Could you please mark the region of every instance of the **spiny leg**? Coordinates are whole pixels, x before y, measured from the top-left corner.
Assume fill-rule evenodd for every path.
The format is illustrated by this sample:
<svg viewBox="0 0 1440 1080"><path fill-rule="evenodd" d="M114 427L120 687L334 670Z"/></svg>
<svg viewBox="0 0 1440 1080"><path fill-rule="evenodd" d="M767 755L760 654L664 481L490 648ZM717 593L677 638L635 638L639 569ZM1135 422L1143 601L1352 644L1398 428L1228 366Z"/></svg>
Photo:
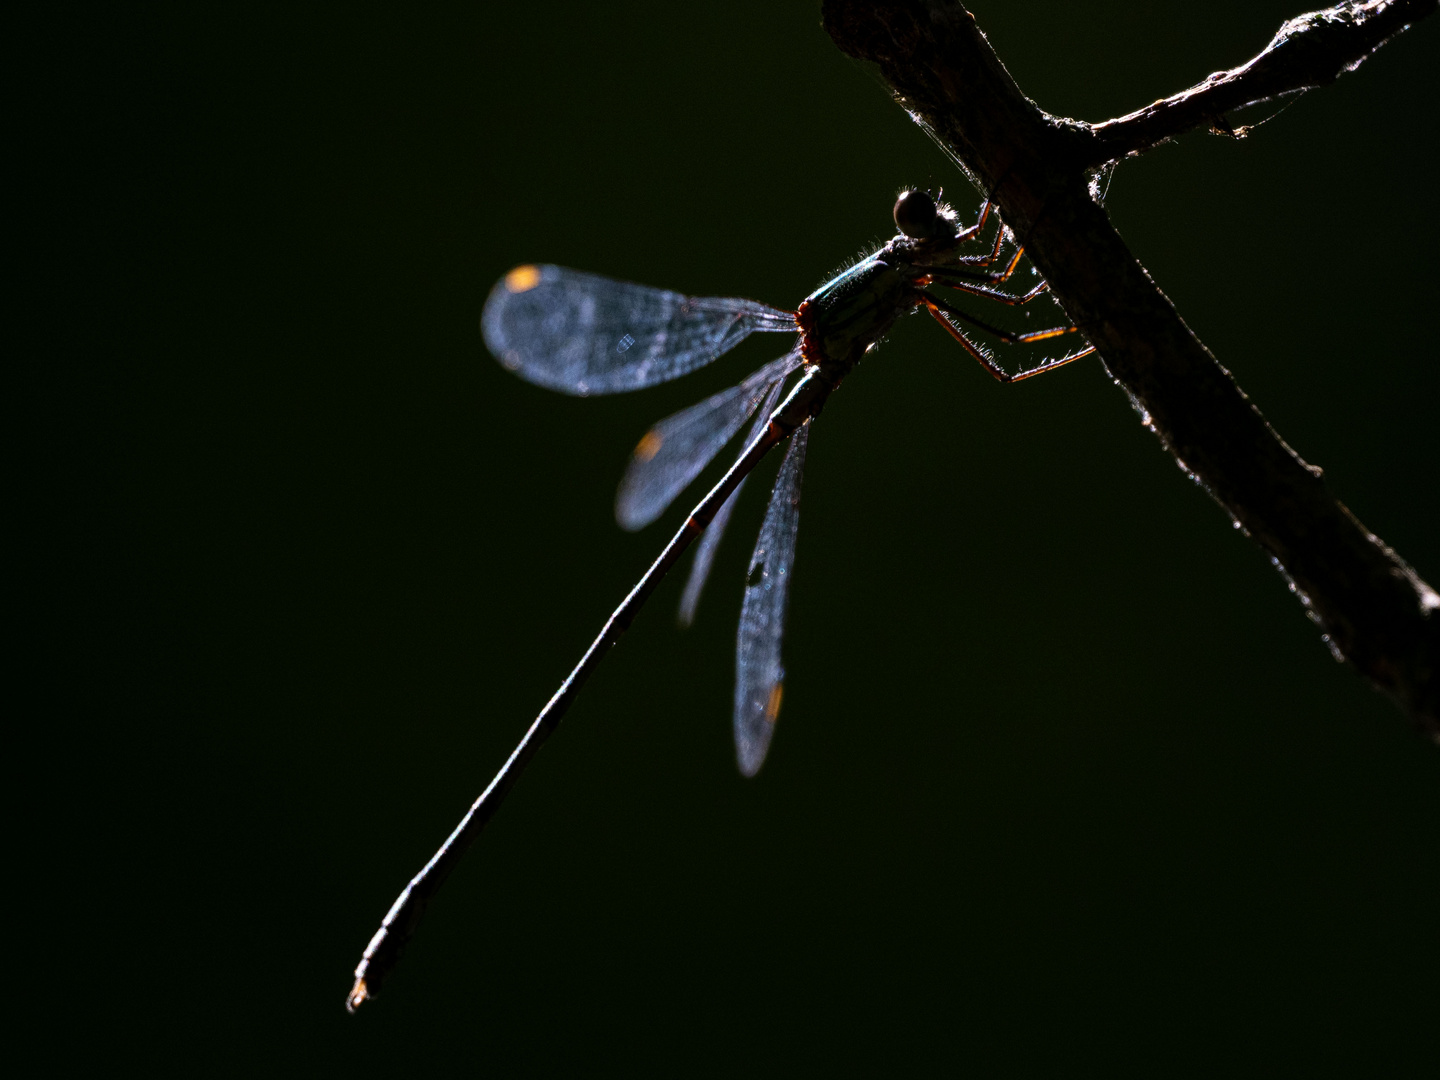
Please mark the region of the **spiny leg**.
<svg viewBox="0 0 1440 1080"><path fill-rule="evenodd" d="M957 245L976 239L993 212L998 224L994 242L988 255L956 256L946 261L949 268L963 267L977 269L983 269L990 266L1000 258L1000 253L1007 235L1007 229L1000 220L998 212L993 211L993 202L987 199L982 206L976 224L958 233L953 243ZM1004 276L987 275L981 276L967 275L976 280L989 280L1003 281L1013 272L1023 250L1017 250Z"/></svg>
<svg viewBox="0 0 1440 1080"><path fill-rule="evenodd" d="M1074 354L1013 375L1005 371L976 344L945 316L949 314L972 323L1012 344L1024 344L1051 338L1078 331L1074 325L1017 335L991 326L957 309L941 300L922 293L921 301L935 320L975 359L1000 383L1014 383L1058 368L1095 351L1093 344Z"/></svg>
<svg viewBox="0 0 1440 1080"><path fill-rule="evenodd" d="M1007 331L986 322L958 308L948 301L922 292L922 299L932 310L932 314L937 310L971 324L996 336L1010 344L1027 344L1079 331L1073 324L1043 330L1018 333Z"/></svg>
<svg viewBox="0 0 1440 1080"><path fill-rule="evenodd" d="M947 261L950 267L964 267L982 269L988 267L998 260L1006 235L1006 229L1002 221L997 229L993 246L988 254L976 256L956 256ZM987 200L983 207L977 224L959 234L956 239L957 244L973 239L982 229L991 208L991 203ZM981 279L988 280L994 275L982 275ZM1008 272L1013 272L1013 262ZM1018 251L1014 262L1018 262ZM968 275L973 278L978 275Z"/></svg>
<svg viewBox="0 0 1440 1080"><path fill-rule="evenodd" d="M1003 226L998 231L994 243L988 254L973 256L957 256L949 260L951 266L960 266L982 270L990 266L1000 257L1000 253L1005 237L1005 230Z"/></svg>
<svg viewBox="0 0 1440 1080"><path fill-rule="evenodd" d="M1018 247L1004 270L996 273L984 274L975 274L959 267L980 267L987 266L997 258L1000 248L999 237L992 256L982 261L970 261L961 258L953 259L943 266L922 266L927 274L936 279L953 278L972 284L998 284L1007 280L1014 274L1024 253L1023 246ZM941 284L950 284L942 280Z"/></svg>
<svg viewBox="0 0 1440 1080"><path fill-rule="evenodd" d="M983 203L976 222L973 226L963 230L956 236L956 242L965 242L974 238L983 228L990 214L992 207L992 200L986 199ZM1003 236L1003 227L1000 232Z"/></svg>
<svg viewBox="0 0 1440 1080"><path fill-rule="evenodd" d="M1019 296L981 285L949 281L934 281L933 284L973 295L985 297L1012 306L1018 306L1029 302L1048 289L1048 283L1042 281L1028 292Z"/></svg>

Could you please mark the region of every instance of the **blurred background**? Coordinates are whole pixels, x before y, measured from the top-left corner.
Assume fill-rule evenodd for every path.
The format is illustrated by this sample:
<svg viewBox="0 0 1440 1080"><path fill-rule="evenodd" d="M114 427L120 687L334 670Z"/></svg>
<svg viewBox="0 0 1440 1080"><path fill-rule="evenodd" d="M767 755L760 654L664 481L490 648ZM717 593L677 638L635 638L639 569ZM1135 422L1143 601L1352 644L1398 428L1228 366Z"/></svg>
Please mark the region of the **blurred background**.
<svg viewBox="0 0 1440 1080"><path fill-rule="evenodd" d="M943 186L967 215L980 203L957 170L820 28L817 3L280 5L57 8L8 44L15 87L11 222L19 232L19 446L10 468L25 528L13 585L19 624L12 870L23 884L12 989L41 1065L186 1074L832 1074L964 1070L980 1075L1424 1072L1437 1064L1440 752L1328 650L1265 556L1175 467L1095 360L1020 386L1000 387L927 319L906 320L831 402L811 439L789 627L785 708L766 768L749 783L735 771L729 714L740 585L775 463L740 504L693 629L674 626L683 576L665 583L440 897L383 996L352 1018L341 1007L356 961L391 900L446 834L685 512L635 536L614 526L613 494L631 447L651 422L733 382L784 348L765 335L698 375L636 395L575 400L520 383L485 354L476 325L487 290L514 263L544 260L692 293L746 296L786 308L890 231L889 207L902 185ZM1440 79L1434 18L1240 142L1197 133L1120 167L1108 194L1116 225L1184 318L1334 492L1432 583L1440 583L1434 163ZM1098 122L1250 58L1303 3L1260 0L1181 4L974 1L975 15L1022 88L1049 112Z"/></svg>

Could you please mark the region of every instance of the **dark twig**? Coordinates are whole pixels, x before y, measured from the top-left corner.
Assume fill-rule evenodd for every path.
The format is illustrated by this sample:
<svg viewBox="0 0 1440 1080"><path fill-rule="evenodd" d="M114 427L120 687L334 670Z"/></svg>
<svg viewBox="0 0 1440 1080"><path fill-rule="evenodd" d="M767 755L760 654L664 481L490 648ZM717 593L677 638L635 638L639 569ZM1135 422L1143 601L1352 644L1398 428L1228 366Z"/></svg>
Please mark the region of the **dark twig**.
<svg viewBox="0 0 1440 1080"><path fill-rule="evenodd" d="M1284 443L1187 326L1127 248L1088 189L1087 177L1095 165L1200 123L1212 124L1223 99L1195 92L1206 104L1191 114L1189 104L1158 109L1155 120L1121 119L1113 129L1138 132L1109 143L1088 125L1047 115L1022 94L962 5L940 0L824 0L823 23L840 50L876 65L903 107L930 130L995 201L1057 297L1170 452L1273 558L1335 652L1395 698L1408 715L1440 737L1440 597L1331 495L1319 475ZM1325 57L1291 61L1290 45L1270 47L1290 77L1235 75L1236 103L1334 78L1411 20L1435 10L1436 2L1355 4L1291 21L1277 39L1305 41L1294 55ZM1353 32L1356 38L1343 48L1334 42ZM1254 61L1239 71L1268 69Z"/></svg>
<svg viewBox="0 0 1440 1080"><path fill-rule="evenodd" d="M1085 164L1092 167L1131 153L1142 151L1198 126L1211 125L1226 112L1300 91L1325 85L1356 68L1390 38L1436 10L1438 0L1351 0L1335 7L1305 14L1286 22L1263 51L1240 67L1213 73L1197 85L1131 113L1093 126L1094 143Z"/></svg>

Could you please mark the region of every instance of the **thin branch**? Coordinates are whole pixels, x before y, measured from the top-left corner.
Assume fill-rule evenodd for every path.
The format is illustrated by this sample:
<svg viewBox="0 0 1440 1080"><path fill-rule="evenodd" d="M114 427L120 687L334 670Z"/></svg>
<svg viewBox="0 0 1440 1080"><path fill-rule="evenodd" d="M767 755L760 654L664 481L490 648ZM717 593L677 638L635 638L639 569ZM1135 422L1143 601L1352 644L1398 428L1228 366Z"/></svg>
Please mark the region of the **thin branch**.
<svg viewBox="0 0 1440 1080"><path fill-rule="evenodd" d="M941 0L824 0L823 23L841 51L876 65L902 105L995 200L1049 286L1169 451L1273 559L1335 652L1395 698L1410 716L1440 738L1440 597L1329 493L1319 474L1287 446L1183 321L1126 246L1087 187L1087 165L1095 160L1096 137L1089 126L1049 116L1022 94L962 5Z"/></svg>
<svg viewBox="0 0 1440 1080"><path fill-rule="evenodd" d="M1356 68L1395 35L1436 10L1437 0L1350 0L1335 7L1305 14L1285 22L1265 49L1241 67L1213 73L1197 85L1124 116L1095 125L1091 129L1096 141L1084 164L1090 167L1149 148L1198 126L1210 126L1229 111L1330 83Z"/></svg>

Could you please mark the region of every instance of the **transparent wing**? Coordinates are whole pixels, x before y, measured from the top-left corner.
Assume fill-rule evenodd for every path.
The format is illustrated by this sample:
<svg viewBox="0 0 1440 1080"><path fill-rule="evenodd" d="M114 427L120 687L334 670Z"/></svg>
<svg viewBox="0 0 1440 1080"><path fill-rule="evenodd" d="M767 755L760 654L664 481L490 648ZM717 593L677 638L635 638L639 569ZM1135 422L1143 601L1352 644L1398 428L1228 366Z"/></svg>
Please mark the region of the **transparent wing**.
<svg viewBox="0 0 1440 1080"><path fill-rule="evenodd" d="M481 318L486 345L503 366L531 382L566 393L581 395L626 392L672 379L713 361L755 331L796 331L793 314L743 299L696 298L549 265L527 265L514 269L492 288Z"/></svg>
<svg viewBox="0 0 1440 1080"><path fill-rule="evenodd" d="M779 656L798 525L798 505L809 427L808 423L795 431L776 481L748 573L737 640L737 673L734 704L734 729L738 766L744 776L755 776L764 760L781 704L784 673Z"/></svg>
<svg viewBox="0 0 1440 1080"><path fill-rule="evenodd" d="M617 494L616 517L622 528L634 531L655 520L737 433L767 395L770 385L796 369L802 363L798 348L759 369L742 382L655 424L637 444Z"/></svg>
<svg viewBox="0 0 1440 1080"><path fill-rule="evenodd" d="M713 563L714 556L746 479L742 479L730 496L722 505L701 538L696 550L689 576L683 592L679 610L680 626L688 627L693 623L699 599ZM758 437L778 403L785 382L783 378L775 382L758 410L755 420L743 443L741 454Z"/></svg>

